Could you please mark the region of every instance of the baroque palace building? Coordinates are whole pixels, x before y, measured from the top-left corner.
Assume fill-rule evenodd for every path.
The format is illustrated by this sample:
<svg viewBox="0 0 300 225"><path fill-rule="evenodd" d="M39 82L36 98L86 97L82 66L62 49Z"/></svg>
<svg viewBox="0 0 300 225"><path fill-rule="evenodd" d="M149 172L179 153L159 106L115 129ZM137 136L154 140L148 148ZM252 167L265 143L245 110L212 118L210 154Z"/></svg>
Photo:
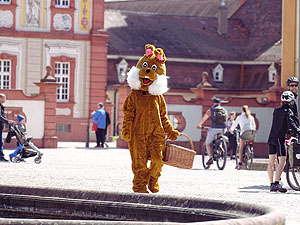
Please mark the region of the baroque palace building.
<svg viewBox="0 0 300 225"><path fill-rule="evenodd" d="M212 105L212 98L219 96L228 112L235 111L239 114L243 105L248 105L255 119L258 130L254 146L255 157L267 157L268 153L267 141L272 121L272 115L274 108L280 105L280 96L284 88L280 87L281 71L281 42L282 20L282 0L205 0L201 1L195 0L173 0L171 4L163 0L157 0L154 5L152 0L134 1L105 2L105 27L110 37L108 44L108 57L107 84L110 100L114 103L113 112L113 128L117 135L120 131L123 118L122 107L123 102L130 90L125 80L127 71L136 64L138 60L144 53L144 46L148 43L163 48L167 58L166 62L169 90L165 95L166 102L168 106L168 115L175 128L189 136L193 142L197 153L201 153L201 148L206 136L206 130L200 130L195 127L205 113ZM181 135L175 143L190 148L190 143ZM118 138L117 146L125 147L127 143ZM210 126L210 120L205 125ZM208 72L207 76L202 72Z"/></svg>
<svg viewBox="0 0 300 225"><path fill-rule="evenodd" d="M104 0L0 0L0 86L1 92L7 94L7 114L10 119L15 119L16 114L24 114L27 120L28 135L32 135L39 146L50 147L55 147L58 140L70 140L85 141L88 126L91 122L90 115L91 111L95 110L99 101L106 102L107 48L108 36L104 28ZM51 66L52 71L48 71L50 77L55 77L56 82L44 82L40 80L46 76L46 66Z"/></svg>

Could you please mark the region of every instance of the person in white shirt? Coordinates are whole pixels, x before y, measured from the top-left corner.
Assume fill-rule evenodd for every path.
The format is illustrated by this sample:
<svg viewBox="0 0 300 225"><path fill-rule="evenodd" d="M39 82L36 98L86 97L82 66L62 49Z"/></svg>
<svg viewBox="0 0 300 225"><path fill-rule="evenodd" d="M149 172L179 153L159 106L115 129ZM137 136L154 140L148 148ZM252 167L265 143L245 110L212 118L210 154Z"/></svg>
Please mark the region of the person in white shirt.
<svg viewBox="0 0 300 225"><path fill-rule="evenodd" d="M239 125L241 130L241 137L239 143L239 162L237 166L238 171L239 170L242 168L242 164L243 150L245 140L242 137L245 132L245 131L252 130L256 130L256 126L254 118L251 114L250 110L249 110L247 105L244 105L242 108L242 114L238 116L233 124L230 129L230 132L233 133L235 128Z"/></svg>

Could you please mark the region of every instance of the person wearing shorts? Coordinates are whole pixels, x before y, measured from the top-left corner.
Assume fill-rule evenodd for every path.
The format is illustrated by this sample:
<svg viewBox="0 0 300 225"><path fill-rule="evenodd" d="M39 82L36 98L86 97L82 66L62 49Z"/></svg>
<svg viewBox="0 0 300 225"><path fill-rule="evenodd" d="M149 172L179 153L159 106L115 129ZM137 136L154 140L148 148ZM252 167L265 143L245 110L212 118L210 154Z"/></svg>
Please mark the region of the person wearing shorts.
<svg viewBox="0 0 300 225"><path fill-rule="evenodd" d="M219 133L224 134L224 132L226 128L226 121L223 122L225 123L216 123L213 118L214 113L214 109L219 106L220 106L221 102L219 98L214 98L213 101L214 105L209 109L207 110L205 114L200 121L196 128L202 128L202 126L207 119L211 118L212 123L211 126L208 131L205 142L206 148L209 156L209 160L206 163L207 166L210 166L212 163L213 165L213 154L211 144L213 142L215 135L217 135Z"/></svg>
<svg viewBox="0 0 300 225"><path fill-rule="evenodd" d="M281 174L282 174L286 161L286 157L287 153L286 152L285 141L287 134L291 131L295 134L300 135L300 130L298 117L294 113L291 107L295 98L293 93L290 91L284 91L281 96L282 106L278 108L274 109L272 125L268 140L269 148L269 152L268 175L270 183L270 192L287 192L287 189L282 187L283 186L279 183ZM275 183L274 180L274 173L273 169L278 157L278 164L275 171Z"/></svg>

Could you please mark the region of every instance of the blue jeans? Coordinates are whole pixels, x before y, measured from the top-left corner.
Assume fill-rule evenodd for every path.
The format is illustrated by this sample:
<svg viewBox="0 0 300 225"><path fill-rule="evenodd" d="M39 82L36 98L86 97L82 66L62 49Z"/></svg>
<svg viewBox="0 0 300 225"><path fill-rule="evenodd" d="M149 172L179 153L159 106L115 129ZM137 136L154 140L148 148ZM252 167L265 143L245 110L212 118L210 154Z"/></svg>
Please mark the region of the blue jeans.
<svg viewBox="0 0 300 225"><path fill-rule="evenodd" d="M1 129L0 134L0 159L3 159L4 158L3 147L3 143L4 145L3 140L3 132Z"/></svg>
<svg viewBox="0 0 300 225"><path fill-rule="evenodd" d="M14 150L16 151L10 154L10 158L17 156L20 150L21 150L23 146L18 142L18 146L16 150Z"/></svg>

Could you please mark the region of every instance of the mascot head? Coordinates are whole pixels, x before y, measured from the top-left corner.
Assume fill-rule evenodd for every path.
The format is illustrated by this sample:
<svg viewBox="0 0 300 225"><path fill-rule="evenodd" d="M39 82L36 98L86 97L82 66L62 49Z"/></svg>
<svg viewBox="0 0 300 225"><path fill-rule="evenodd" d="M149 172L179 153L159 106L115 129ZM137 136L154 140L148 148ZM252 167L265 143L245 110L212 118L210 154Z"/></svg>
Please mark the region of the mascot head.
<svg viewBox="0 0 300 225"><path fill-rule="evenodd" d="M168 91L167 82L166 69L165 64L166 58L164 53L161 48L157 48L153 45L147 44L145 47L145 56L141 57L136 66L131 68L127 75L128 75L127 80L130 87L134 90L138 90L147 91L153 95L158 95L163 94Z"/></svg>

